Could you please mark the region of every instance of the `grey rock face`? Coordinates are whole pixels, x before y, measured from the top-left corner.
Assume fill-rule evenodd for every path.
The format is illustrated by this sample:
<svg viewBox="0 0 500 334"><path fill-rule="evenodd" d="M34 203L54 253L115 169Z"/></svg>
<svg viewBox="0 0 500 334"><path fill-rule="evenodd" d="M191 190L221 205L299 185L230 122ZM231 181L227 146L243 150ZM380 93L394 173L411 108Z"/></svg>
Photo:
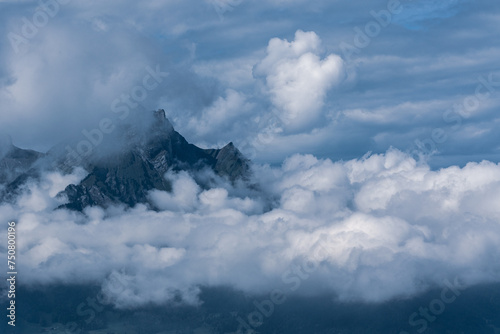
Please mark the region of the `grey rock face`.
<svg viewBox="0 0 500 334"><path fill-rule="evenodd" d="M249 174L249 160L245 158L232 142L221 149L208 149L204 151L217 160L213 169L220 175L229 177L231 180L235 180L241 178L245 179Z"/></svg>

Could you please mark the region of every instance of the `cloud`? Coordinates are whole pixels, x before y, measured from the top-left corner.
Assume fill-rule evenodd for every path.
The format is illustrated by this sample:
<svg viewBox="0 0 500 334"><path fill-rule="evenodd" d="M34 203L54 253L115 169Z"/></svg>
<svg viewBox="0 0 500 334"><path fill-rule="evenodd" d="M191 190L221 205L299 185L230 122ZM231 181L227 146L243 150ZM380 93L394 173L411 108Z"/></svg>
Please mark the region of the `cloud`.
<svg viewBox="0 0 500 334"><path fill-rule="evenodd" d="M223 183L208 190L200 189L188 173L166 174L173 183L173 193L153 191L151 197L160 210L154 212L142 204L133 208L113 207L105 210L97 207L89 208L82 214L54 208L60 205L53 192L39 191L35 185L29 185L16 203L0 205L0 215L18 222L20 266L25 284L67 283L100 284L103 292L117 307L128 308L153 303L178 303L199 304L199 287L228 285L250 294L267 293L276 287L290 289L295 286L287 271L308 260L317 261L318 267L295 293L309 295L329 291L342 300L381 302L398 297L409 297L441 285L445 278L457 276L468 286L488 282L499 282L497 261L500 238L498 199L500 195L500 165L487 161L433 171L400 151L392 149L383 154L368 155L360 159L336 162L307 155L292 155L279 168L255 165L254 176L260 191L244 191ZM64 177L51 174L44 178L47 189L59 189L65 184L76 181L78 175Z"/></svg>
<svg viewBox="0 0 500 334"><path fill-rule="evenodd" d="M173 184L171 193L154 189L150 194L150 198L155 205L162 210L183 211L192 212L199 204L197 195L202 191L195 181L185 172L181 172L177 174L167 174L166 176Z"/></svg>
<svg viewBox="0 0 500 334"><path fill-rule="evenodd" d="M112 102L123 94L130 94L133 87L142 84L142 79L147 73L147 66L155 68L158 63L152 63L143 53L149 46L143 41L134 41L144 50L140 52L134 51L126 36L123 28L118 28L114 39L110 42L105 36L88 29L85 21L65 29L61 22L55 20L48 25L29 43L30 52L16 53L10 52L8 59L10 82L3 87L0 99L6 109L2 113L2 131L12 134L16 139L18 145L25 145L35 138L39 139L39 149L47 149L61 140L98 124L101 119L113 117ZM96 46L105 44L115 52L105 54ZM161 69L166 72L166 65Z"/></svg>
<svg viewBox="0 0 500 334"><path fill-rule="evenodd" d="M285 125L286 129L293 132L308 129L320 120L325 98L330 88L339 84L344 77L343 61L339 56L332 54L323 59L320 58L321 42L315 32L305 32L298 30L295 34L295 40L291 42L277 38L271 39L267 48L267 55L255 68L255 74L264 76L274 105L280 118Z"/></svg>
<svg viewBox="0 0 500 334"><path fill-rule="evenodd" d="M450 0L444 1L428 0L412 3L405 3L403 6L403 10L402 14L398 15L395 20L396 23L400 24L409 29L416 30L424 29L430 23L451 17L457 14L460 10L459 6L468 0Z"/></svg>
<svg viewBox="0 0 500 334"><path fill-rule="evenodd" d="M253 110L253 105L249 102L244 94L231 89L226 90L226 97L220 97L210 106L204 109L201 114L191 118L187 126L190 130L196 132L199 138L204 138L216 141L219 137L220 129L231 129L231 127L239 127L235 122L248 116ZM240 129L232 129L231 133L236 137L237 130L242 130ZM229 137L226 132L223 137Z"/></svg>
<svg viewBox="0 0 500 334"><path fill-rule="evenodd" d="M54 172L44 174L39 183L31 181L28 182L23 185L23 192L18 198L18 204L20 208L34 212L49 210L64 203L65 199L56 196L70 184L78 184L88 173L78 166L71 174L61 175L60 173Z"/></svg>

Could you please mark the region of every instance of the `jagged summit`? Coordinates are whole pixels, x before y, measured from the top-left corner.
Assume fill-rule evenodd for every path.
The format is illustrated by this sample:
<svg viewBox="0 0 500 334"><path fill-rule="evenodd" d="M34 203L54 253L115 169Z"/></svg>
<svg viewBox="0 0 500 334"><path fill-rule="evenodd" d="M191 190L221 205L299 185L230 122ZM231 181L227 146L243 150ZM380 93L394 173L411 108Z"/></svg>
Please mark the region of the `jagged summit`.
<svg viewBox="0 0 500 334"><path fill-rule="evenodd" d="M23 169L14 169L22 172L11 179L0 182L6 184L7 192L13 192L29 176L36 177L35 167L37 160L44 160L43 166L51 165L55 168L67 172L68 160L71 168L81 166L90 174L78 184L68 186L62 193L69 199L65 207L80 211L87 206L105 206L112 203L124 203L130 206L148 202L148 192L153 189L171 191L171 184L163 176L169 170L194 172L207 168L212 169L217 174L234 182L238 179L247 179L249 171L249 162L231 142L221 149L202 149L187 142L184 137L177 132L167 118L164 110L160 109L148 115L117 126L116 132L105 138L93 149L91 154L77 159L68 159L69 152L73 153L71 145L59 145L44 155L33 151L23 150L17 152L18 156L24 156ZM6 170L12 170L14 161L3 158L0 162L0 166L7 163ZM79 145L72 144L74 148Z"/></svg>
<svg viewBox="0 0 500 334"><path fill-rule="evenodd" d="M163 122L165 120L169 121L168 120L165 113L164 109L160 109L154 112L154 116L161 122Z"/></svg>
<svg viewBox="0 0 500 334"><path fill-rule="evenodd" d="M164 110L163 109L159 109L153 113L155 121L153 126L157 129L162 129L163 131L170 132L174 130L173 126L168 119Z"/></svg>

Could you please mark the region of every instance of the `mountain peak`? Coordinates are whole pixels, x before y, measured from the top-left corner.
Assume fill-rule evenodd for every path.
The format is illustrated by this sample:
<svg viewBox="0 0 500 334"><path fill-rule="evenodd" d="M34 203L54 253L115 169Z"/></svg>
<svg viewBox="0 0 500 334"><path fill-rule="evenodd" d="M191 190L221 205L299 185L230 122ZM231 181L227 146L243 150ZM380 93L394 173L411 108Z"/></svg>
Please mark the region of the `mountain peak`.
<svg viewBox="0 0 500 334"><path fill-rule="evenodd" d="M158 136L162 136L167 135L173 132L174 130L173 126L170 122L166 116L164 109L159 109L153 112L153 119L154 117L153 123L151 127L151 129L146 129L146 132L150 135L154 135L151 137Z"/></svg>
<svg viewBox="0 0 500 334"><path fill-rule="evenodd" d="M163 121L163 120L168 118L166 118L166 114L164 110L165 109L160 109L154 112L155 117L161 121Z"/></svg>

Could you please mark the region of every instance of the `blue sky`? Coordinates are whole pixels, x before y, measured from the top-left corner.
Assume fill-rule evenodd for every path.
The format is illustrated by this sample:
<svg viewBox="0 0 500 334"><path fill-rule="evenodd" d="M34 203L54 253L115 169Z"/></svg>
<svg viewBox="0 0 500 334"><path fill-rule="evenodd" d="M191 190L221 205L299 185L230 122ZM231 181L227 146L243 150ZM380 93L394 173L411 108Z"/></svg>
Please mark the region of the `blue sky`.
<svg viewBox="0 0 500 334"><path fill-rule="evenodd" d="M0 30L0 131L10 134L17 145L44 151L68 135L91 129L111 114L110 105L123 94L130 94L147 73L145 68L158 66L170 75L140 103L146 109L164 108L177 130L193 143L206 147L220 146L232 141L257 162L279 163L293 153L308 153L337 160L360 157L369 152L382 153L393 147L416 154L434 152L429 162L434 168L483 160L499 161L500 153L498 123L500 81L498 31L499 5L490 1L317 1L285 0L259 1L241 0L171 1L63 1L54 8L54 1L1 1ZM490 82L489 95L477 103L476 89L483 79ZM446 111L465 101L471 104L471 112ZM40 25L33 35L22 35L27 21ZM390 6L394 6L390 17L384 16ZM367 31L371 36L361 36L359 31Z"/></svg>

